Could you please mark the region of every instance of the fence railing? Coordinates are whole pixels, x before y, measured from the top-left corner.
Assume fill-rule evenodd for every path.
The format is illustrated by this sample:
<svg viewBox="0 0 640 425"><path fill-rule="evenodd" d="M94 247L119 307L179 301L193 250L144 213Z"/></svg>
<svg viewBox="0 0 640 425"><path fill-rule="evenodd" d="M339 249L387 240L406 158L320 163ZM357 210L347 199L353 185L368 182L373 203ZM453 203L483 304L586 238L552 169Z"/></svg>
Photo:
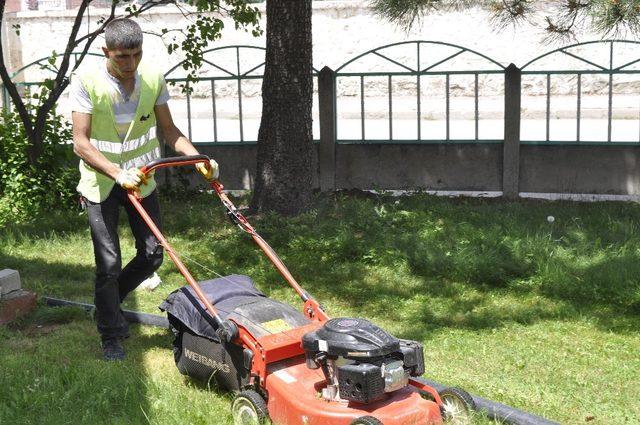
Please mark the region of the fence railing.
<svg viewBox="0 0 640 425"><path fill-rule="evenodd" d="M183 86L186 90L187 125L189 138L193 141L193 131L192 98L195 93L199 98L211 99L211 123L209 128L211 132L205 131L201 134L212 134L214 139L201 140L200 143L256 142L258 137L246 139L243 111L243 95L242 91L243 83L249 81L262 80L263 74L258 72L264 68L264 48L252 46L239 45L211 49L204 52L203 64L208 65L203 67L204 74L200 77L198 82L189 82L186 77L181 77L177 75L184 66L186 61L180 62L164 74L168 84ZM236 85L237 101L237 121L239 137L235 140L231 140L227 137L219 138L219 116L216 101L219 96L216 90L216 82L231 82ZM228 52L235 53L235 58L228 59ZM243 57L254 59L248 63Z"/></svg>
<svg viewBox="0 0 640 425"><path fill-rule="evenodd" d="M640 124L635 124L635 131L629 132L629 120L617 120L624 128L617 141L612 135L614 121L613 116L614 80L615 76L640 75L640 70L637 66L640 62L640 43L635 41L621 40L606 40L581 43L563 47L543 54L530 61L520 68L521 77L540 77L544 79L545 95L544 138L523 138L519 143L526 144L603 144L608 145L640 143ZM556 140L551 136L551 122L552 78L561 77L575 79L575 89L571 94L575 94L575 138L571 140L566 139ZM600 90L606 98L606 136L599 140L590 136L594 131L584 130L585 124L583 118L583 89L585 77L592 77L597 81L599 77L604 77L606 81L600 81ZM567 119L561 127L565 136L571 129ZM570 66L557 66L566 58L571 59ZM594 50L600 50L599 55L594 55ZM632 134L637 137L628 137ZM602 91L602 86L607 88Z"/></svg>
<svg viewBox="0 0 640 425"><path fill-rule="evenodd" d="M325 67L320 71L314 70L314 138L319 139L317 159L320 188L329 190L337 186L382 187L380 182L397 187L462 187L466 190L501 190L506 197L517 197L521 188L531 191L573 190L585 190L589 193L636 193L635 162L629 159L640 145L640 104L637 99L640 82L640 42L621 40L605 40L571 45L551 51L530 61L520 68L513 64L505 67L489 57L463 47L445 43L417 41L385 45L356 56L334 70ZM188 82L181 63L171 68L165 75L169 83L188 86L185 102L186 117L175 114L174 119L195 143L210 147L217 156L224 148L231 158L239 158L239 149L255 145L260 119L264 48L252 46L227 46L206 51L198 82ZM585 171L606 162L606 172L593 177L565 173L552 176L552 167L561 168L558 153L582 161ZM376 159L376 155L394 155L396 167L376 181L366 173ZM55 64L44 58L19 69L13 77L36 67L55 72ZM250 161L252 149L244 149L241 161ZM466 169L450 169L456 164L469 170L470 176L459 177ZM19 86L41 84L25 80L23 74ZM400 171L396 164L413 163ZM485 183L478 183L478 173L483 173ZM620 166L620 157L625 157L625 168ZM3 106L10 106L5 92ZM448 162L436 166L435 160Z"/></svg>
<svg viewBox="0 0 640 425"><path fill-rule="evenodd" d="M14 81L16 85L19 89L23 89L31 87L41 86L44 82L43 78L31 81L25 80L23 74L33 68L36 68L51 74L52 77L56 75L58 71L58 64L62 59L62 55L51 55L53 56L43 57L23 66L10 74L11 80L23 80L21 81ZM11 100L7 89L0 82L0 92L2 95L2 100L1 104L4 109L11 109ZM85 56L80 52L72 52L70 58L70 68L74 67L80 57ZM89 57L102 57L104 56L94 53L85 53Z"/></svg>
<svg viewBox="0 0 640 425"><path fill-rule="evenodd" d="M502 140L494 138L481 138L479 132L480 113L479 108L479 76L500 76L504 74L504 67L493 59L467 48L447 43L427 41L411 41L382 46L359 55L338 67L334 74L336 82L334 89L337 105L336 143L450 143L463 142L501 143ZM473 77L473 133L464 138L455 138L451 136L451 80L453 76L459 77L468 76ZM386 86L387 101L385 113L388 126L386 139L378 132L378 137L370 137L367 131L366 99L372 97L367 94L365 80L382 77ZM412 100L404 99L415 104L415 138L394 137L394 81L403 80L410 82L413 93ZM348 125L348 120L341 116L341 103L336 90L341 81L355 78L359 85L359 121L360 137L341 137L342 128ZM434 131L432 126L424 125L434 122L423 116L423 95L439 89L445 96L439 100L444 111L444 134ZM444 78L440 87L423 89L423 79L437 76ZM452 65L458 69L453 70L445 68ZM481 65L476 68L472 65Z"/></svg>
<svg viewBox="0 0 640 425"><path fill-rule="evenodd" d="M441 42L415 41L391 44L367 51L349 60L335 70L324 67L324 84L318 82L319 72L314 69L314 82L318 96L314 102L314 120L319 122L319 134L333 134L334 143L503 143L506 128L525 127L520 144L640 144L640 123L636 126L631 137L629 113L624 120L614 120L614 87L618 76L634 77L640 74L640 42L625 40L608 40L576 44L560 48L541 55L519 68L513 65L511 74L498 62L482 54L464 47ZM168 83L187 86L185 127L195 143L255 143L259 124L260 90L264 66L264 47L239 45L214 48L205 52L199 82L188 83L182 61L164 73ZM593 115L593 108L584 108L586 78L597 79L589 84L599 86L606 104L601 110L605 110L606 130L598 140L594 120L584 116L586 111ZM545 124L537 137L521 119L523 114L512 114L512 109L531 111L524 103L539 97L527 96L527 86L543 84L542 96L545 100L541 119L535 119L535 125ZM552 105L558 96L553 87L557 79L564 79L563 86L576 86L561 99L566 110L567 97L575 96L573 117L553 118ZM19 87L37 86L42 81L24 81L24 73L34 68L53 73L57 71L55 58L45 57L24 66L12 74ZM495 112L487 137L480 101L489 97L503 100L504 110ZM3 88L3 107L10 108L8 92ZM455 83L456 96L452 95L452 80L462 78L468 81ZM332 119L321 119L318 109L333 115ZM251 116L247 117L245 103L251 103ZM452 107L453 102L463 98L465 103ZM571 60L560 67L558 58ZM198 111L194 115L193 102L198 102ZM73 53L72 64L81 54ZM576 134L568 140L569 129ZM482 87L491 85L491 93ZM615 126L621 126L622 130L615 132ZM462 114L465 119L454 119ZM607 81L597 81L601 77Z"/></svg>
<svg viewBox="0 0 640 425"><path fill-rule="evenodd" d="M235 45L211 49L204 52L203 66L200 70L200 75L197 82L191 82L184 76L179 75L184 69L185 61L180 62L165 73L167 83L185 88L188 137L196 143L204 145L222 143L228 145L232 143L252 144L257 142L259 115L247 120L245 104L249 98L253 103L252 111L261 110L261 96L260 89L263 77L265 48L245 45ZM203 118L202 116L194 117L192 103L200 98L210 101L210 116ZM235 97L234 107L227 102L225 114L220 114L219 106L220 98ZM245 96L242 91L248 87L254 92L254 96ZM221 121L236 127L237 132L230 132L231 127L221 125ZM317 77L317 70L314 68L314 82ZM226 96L219 96L219 92L226 92ZM213 138L201 136L211 134Z"/></svg>

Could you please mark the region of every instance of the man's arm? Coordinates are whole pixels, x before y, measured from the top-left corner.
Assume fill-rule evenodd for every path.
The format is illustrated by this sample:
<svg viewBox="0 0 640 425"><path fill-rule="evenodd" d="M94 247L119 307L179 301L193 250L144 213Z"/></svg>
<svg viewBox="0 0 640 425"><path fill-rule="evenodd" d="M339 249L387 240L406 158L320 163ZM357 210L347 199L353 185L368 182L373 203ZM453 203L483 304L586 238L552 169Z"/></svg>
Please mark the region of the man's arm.
<svg viewBox="0 0 640 425"><path fill-rule="evenodd" d="M155 105L154 110L158 125L163 135L165 143L177 153L181 155L196 155L200 153L197 150L193 145L175 125L174 123L167 103L160 105Z"/></svg>
<svg viewBox="0 0 640 425"><path fill-rule="evenodd" d="M111 162L96 148L90 143L91 125L91 114L76 112L72 112L73 134L74 153L84 160L90 166L99 172L115 180L118 176L121 170L118 165Z"/></svg>
<svg viewBox="0 0 640 425"><path fill-rule="evenodd" d="M199 153L193 145L175 125L167 103L154 106L154 111L156 115L157 122L163 135L166 144L176 152L181 155L198 155ZM200 163L196 164L196 168L204 177L207 180L217 179L219 175L219 166L215 160L211 159L208 164Z"/></svg>

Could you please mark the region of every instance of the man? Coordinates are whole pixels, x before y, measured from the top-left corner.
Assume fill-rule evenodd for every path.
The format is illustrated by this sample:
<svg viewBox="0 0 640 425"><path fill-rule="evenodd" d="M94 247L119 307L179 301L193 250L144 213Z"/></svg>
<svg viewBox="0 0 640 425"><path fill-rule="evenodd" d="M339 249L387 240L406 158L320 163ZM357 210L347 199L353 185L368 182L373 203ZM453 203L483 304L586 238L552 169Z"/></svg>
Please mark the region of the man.
<svg viewBox="0 0 640 425"><path fill-rule="evenodd" d="M142 198L142 204L157 225L161 226L158 197L154 178L144 179L138 168L160 157L159 141L156 137L156 123L161 130L167 145L180 155L195 155L199 152L174 124L167 103L169 96L163 76L152 66L141 65L143 36L140 26L130 19L116 19L105 26L104 64L98 69L72 78L71 91L74 151L80 158L80 181L77 188L87 209L93 243L96 266L95 297L97 327L101 336L104 359L109 360L122 360L125 356L122 339L128 337L128 325L119 307L125 297L162 264L163 249L127 198L127 190L137 190ZM122 270L120 248L117 230L120 207L124 207L135 241L136 255ZM212 160L209 164L197 164L198 171L210 180L218 177L218 164Z"/></svg>

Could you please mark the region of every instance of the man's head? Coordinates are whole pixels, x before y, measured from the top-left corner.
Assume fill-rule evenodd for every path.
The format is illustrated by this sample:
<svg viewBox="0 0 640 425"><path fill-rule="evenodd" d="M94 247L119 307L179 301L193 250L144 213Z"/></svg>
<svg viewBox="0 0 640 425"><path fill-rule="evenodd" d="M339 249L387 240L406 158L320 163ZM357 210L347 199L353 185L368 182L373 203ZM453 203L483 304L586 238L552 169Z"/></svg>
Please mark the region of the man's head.
<svg viewBox="0 0 640 425"><path fill-rule="evenodd" d="M142 49L143 35L140 26L134 21L130 19L122 18L111 21L105 28L105 41L106 46L102 48L104 53L108 60L108 69L110 73L120 79L125 80L133 78L142 56Z"/></svg>

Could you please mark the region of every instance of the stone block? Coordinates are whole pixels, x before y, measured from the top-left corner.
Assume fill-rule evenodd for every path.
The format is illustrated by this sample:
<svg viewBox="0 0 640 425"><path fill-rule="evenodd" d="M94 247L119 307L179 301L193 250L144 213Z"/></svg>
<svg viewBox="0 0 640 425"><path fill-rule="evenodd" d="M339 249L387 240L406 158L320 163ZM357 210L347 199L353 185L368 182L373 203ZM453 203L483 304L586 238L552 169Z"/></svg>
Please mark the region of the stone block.
<svg viewBox="0 0 640 425"><path fill-rule="evenodd" d="M36 307L36 294L31 292L26 291L19 289L3 297L0 301L0 326L12 321L31 312Z"/></svg>
<svg viewBox="0 0 640 425"><path fill-rule="evenodd" d="M4 298L8 294L14 291L21 289L21 285L19 273L18 271L10 269L4 269L0 271L0 299Z"/></svg>

